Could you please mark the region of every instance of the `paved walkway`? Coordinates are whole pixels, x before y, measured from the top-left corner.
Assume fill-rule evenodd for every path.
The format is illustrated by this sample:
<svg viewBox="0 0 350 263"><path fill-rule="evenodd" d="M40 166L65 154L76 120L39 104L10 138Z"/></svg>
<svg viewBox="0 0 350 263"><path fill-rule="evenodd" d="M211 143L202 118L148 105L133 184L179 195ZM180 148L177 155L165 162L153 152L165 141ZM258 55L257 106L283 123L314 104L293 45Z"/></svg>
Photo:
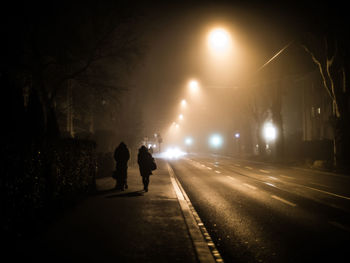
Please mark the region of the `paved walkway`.
<svg viewBox="0 0 350 263"><path fill-rule="evenodd" d="M56 222L43 235L32 241L25 249L19 248L18 251L27 261L34 260L33 262L71 262L75 261L82 262L196 262L214 262L209 258L202 260L198 252L198 243L204 244L194 240L192 234L194 227L189 226L187 219L174 187L174 178L170 176L166 162L157 159L158 168L150 178L149 192L145 193L137 167L129 167L128 174L128 181L129 189L122 192L113 189L115 182L111 177L97 179L97 194L86 199L73 210Z"/></svg>

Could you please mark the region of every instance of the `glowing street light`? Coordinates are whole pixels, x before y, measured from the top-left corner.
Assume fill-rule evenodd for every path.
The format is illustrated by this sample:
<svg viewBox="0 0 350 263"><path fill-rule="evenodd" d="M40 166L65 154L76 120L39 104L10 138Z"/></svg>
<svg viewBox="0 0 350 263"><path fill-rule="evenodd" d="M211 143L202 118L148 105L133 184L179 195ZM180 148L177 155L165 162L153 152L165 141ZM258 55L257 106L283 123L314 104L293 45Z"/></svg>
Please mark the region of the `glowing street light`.
<svg viewBox="0 0 350 263"><path fill-rule="evenodd" d="M187 137L186 139L185 137L185 142L188 154L190 151L191 146L193 143L193 139L191 137Z"/></svg>
<svg viewBox="0 0 350 263"><path fill-rule="evenodd" d="M263 134L265 138L267 141L271 141L275 140L277 136L277 132L275 126L274 128L273 124L268 122L269 123L265 123L263 129Z"/></svg>
<svg viewBox="0 0 350 263"><path fill-rule="evenodd" d="M213 52L218 53L228 51L231 45L231 37L227 30L226 30L222 28L215 28L209 33L208 38L208 43L209 47Z"/></svg>
<svg viewBox="0 0 350 263"><path fill-rule="evenodd" d="M184 117L183 114L181 114L178 116L179 120L183 120Z"/></svg>
<svg viewBox="0 0 350 263"><path fill-rule="evenodd" d="M199 85L198 81L194 80L191 80L188 85L189 85L189 87L191 91L192 92L194 93L198 91L199 89Z"/></svg>
<svg viewBox="0 0 350 263"><path fill-rule="evenodd" d="M209 143L212 147L216 148L220 147L223 143L223 140L221 136L217 134L212 135L209 139Z"/></svg>
<svg viewBox="0 0 350 263"><path fill-rule="evenodd" d="M185 99L184 99L182 100L181 101L181 105L182 107L186 107L187 103Z"/></svg>
<svg viewBox="0 0 350 263"><path fill-rule="evenodd" d="M193 141L194 140L190 137L187 137L185 140L185 144L188 146L192 145Z"/></svg>

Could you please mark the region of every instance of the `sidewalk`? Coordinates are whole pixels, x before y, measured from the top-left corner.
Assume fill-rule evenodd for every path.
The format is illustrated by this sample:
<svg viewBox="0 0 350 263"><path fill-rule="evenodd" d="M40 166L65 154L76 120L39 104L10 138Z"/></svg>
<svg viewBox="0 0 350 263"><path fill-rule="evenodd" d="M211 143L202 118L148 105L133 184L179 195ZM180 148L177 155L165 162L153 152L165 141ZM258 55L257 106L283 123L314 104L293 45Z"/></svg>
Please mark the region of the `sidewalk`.
<svg viewBox="0 0 350 263"><path fill-rule="evenodd" d="M157 159L158 168L150 178L149 192L145 193L137 167L128 167L128 181L129 189L122 192L113 189L115 181L109 177L97 179L97 194L88 198L53 225L41 236L34 240L25 248L18 251L26 260L35 260L32 262L71 262L75 261L84 262L198 262L194 246L182 211L168 172L166 164L163 160Z"/></svg>

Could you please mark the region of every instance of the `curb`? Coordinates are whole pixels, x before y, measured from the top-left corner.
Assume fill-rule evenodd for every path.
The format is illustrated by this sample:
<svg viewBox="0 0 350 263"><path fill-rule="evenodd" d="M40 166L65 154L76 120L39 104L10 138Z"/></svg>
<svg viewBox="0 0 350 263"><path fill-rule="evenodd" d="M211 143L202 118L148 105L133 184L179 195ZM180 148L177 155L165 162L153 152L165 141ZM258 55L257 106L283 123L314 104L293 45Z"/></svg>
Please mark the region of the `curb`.
<svg viewBox="0 0 350 263"><path fill-rule="evenodd" d="M200 263L205 263L224 262L220 254L216 248L215 245L205 227L190 201L186 193L182 187L169 163L167 162L167 166L170 177L172 183L180 205L185 221L197 255L197 257Z"/></svg>

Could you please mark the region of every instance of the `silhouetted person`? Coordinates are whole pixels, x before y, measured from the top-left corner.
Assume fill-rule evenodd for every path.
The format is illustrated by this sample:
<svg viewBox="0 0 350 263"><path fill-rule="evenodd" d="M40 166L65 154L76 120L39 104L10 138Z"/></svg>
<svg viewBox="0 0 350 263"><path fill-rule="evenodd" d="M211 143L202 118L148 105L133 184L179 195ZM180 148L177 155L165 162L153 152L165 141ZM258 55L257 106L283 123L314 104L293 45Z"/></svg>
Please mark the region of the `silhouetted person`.
<svg viewBox="0 0 350 263"><path fill-rule="evenodd" d="M124 190L124 188L128 189L127 180L127 168L128 168L127 164L130 157L130 154L128 149L125 143L121 142L117 148L115 150L114 154L114 158L116 162L116 181L117 179L116 185L116 189Z"/></svg>
<svg viewBox="0 0 350 263"><path fill-rule="evenodd" d="M152 154L153 154L153 150L152 145L149 149L149 153Z"/></svg>
<svg viewBox="0 0 350 263"><path fill-rule="evenodd" d="M138 162L140 173L140 175L142 176L142 180L144 187L144 189L147 193L148 191L149 179L150 175L152 175L152 165L154 161L154 160L152 156L148 151L148 150L145 146L141 146L138 153Z"/></svg>

